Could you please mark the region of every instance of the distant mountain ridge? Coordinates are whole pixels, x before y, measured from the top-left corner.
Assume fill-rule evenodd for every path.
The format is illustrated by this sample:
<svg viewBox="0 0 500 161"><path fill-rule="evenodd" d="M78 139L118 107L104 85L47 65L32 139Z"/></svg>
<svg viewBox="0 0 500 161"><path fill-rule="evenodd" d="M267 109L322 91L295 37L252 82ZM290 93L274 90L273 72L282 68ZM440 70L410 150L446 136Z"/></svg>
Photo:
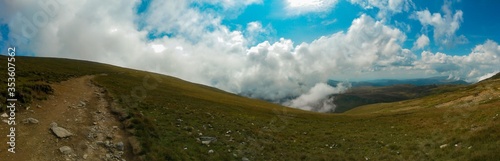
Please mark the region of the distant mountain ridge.
<svg viewBox="0 0 500 161"><path fill-rule="evenodd" d="M351 82L352 87L369 86L379 87L396 85L405 84L418 86L433 85L440 85L447 84L462 85L471 84L467 82L462 80L451 80L446 76L439 76L437 77L424 78L408 79L383 79L369 80L363 81ZM330 80L326 83L332 86L336 86L336 84L343 81L332 80Z"/></svg>
<svg viewBox="0 0 500 161"><path fill-rule="evenodd" d="M371 104L395 102L423 97L436 93L437 89L442 86L453 85L467 85L468 83L462 80L451 80L444 76L440 76L438 77L410 79L404 79L400 80L396 79L383 79L371 80L355 82L351 82L352 88L343 93L335 94L329 97L334 97L334 104L337 106L333 112L338 113L342 113L360 106ZM328 80L328 84L334 87L341 81L332 80Z"/></svg>

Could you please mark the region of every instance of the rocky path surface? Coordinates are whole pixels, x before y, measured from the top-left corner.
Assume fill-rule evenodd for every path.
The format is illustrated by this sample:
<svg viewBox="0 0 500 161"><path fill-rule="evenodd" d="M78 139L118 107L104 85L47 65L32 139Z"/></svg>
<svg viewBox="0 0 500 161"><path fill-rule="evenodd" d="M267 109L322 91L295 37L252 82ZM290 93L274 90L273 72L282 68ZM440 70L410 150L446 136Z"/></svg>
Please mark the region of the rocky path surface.
<svg viewBox="0 0 500 161"><path fill-rule="evenodd" d="M24 109L16 113L16 143L15 154L8 151L9 146L7 143L10 126L5 122L7 118L3 116L0 119L4 122L0 122L0 161L81 161L85 160L96 161L102 160L107 161L117 161L132 160L132 154L127 133L123 129L122 125L115 116L111 113L109 108L110 104L105 98L106 94L104 90L91 83L92 76L86 76L51 85L54 90L54 94L49 96L47 100L39 101L34 101L29 107L16 107Z"/></svg>

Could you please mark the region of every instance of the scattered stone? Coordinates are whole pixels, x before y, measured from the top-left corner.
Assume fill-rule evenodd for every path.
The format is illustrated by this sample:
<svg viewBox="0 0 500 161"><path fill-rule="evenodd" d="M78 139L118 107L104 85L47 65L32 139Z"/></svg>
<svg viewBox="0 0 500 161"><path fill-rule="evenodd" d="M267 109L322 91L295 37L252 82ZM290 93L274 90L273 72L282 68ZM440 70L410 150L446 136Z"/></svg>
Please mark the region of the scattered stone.
<svg viewBox="0 0 500 161"><path fill-rule="evenodd" d="M97 125L97 122L93 122L93 125Z"/></svg>
<svg viewBox="0 0 500 161"><path fill-rule="evenodd" d="M444 144L440 146L441 149L447 147L448 145L449 144Z"/></svg>
<svg viewBox="0 0 500 161"><path fill-rule="evenodd" d="M36 106L37 108L41 108L42 106L37 104Z"/></svg>
<svg viewBox="0 0 500 161"><path fill-rule="evenodd" d="M25 124L37 124L40 122L36 119L32 118L28 118L21 121Z"/></svg>
<svg viewBox="0 0 500 161"><path fill-rule="evenodd" d="M122 142L118 142L117 144L116 142L115 148L120 151L124 151L124 143Z"/></svg>
<svg viewBox="0 0 500 161"><path fill-rule="evenodd" d="M247 157L243 157L242 160L243 161L250 161Z"/></svg>
<svg viewBox="0 0 500 161"><path fill-rule="evenodd" d="M214 137L203 136L198 139L202 142L200 143L207 145L211 143L216 141L217 139Z"/></svg>
<svg viewBox="0 0 500 161"><path fill-rule="evenodd" d="M60 152L66 155L72 153L72 149L71 148L67 146L62 146L64 147L59 148Z"/></svg>
<svg viewBox="0 0 500 161"><path fill-rule="evenodd" d="M86 154L84 154L82 158L85 160L86 158L87 160L88 155Z"/></svg>
<svg viewBox="0 0 500 161"><path fill-rule="evenodd" d="M0 116L4 118L5 118L9 117L7 113L4 113Z"/></svg>
<svg viewBox="0 0 500 161"><path fill-rule="evenodd" d="M96 141L97 146L98 145L105 146L105 143L102 141Z"/></svg>
<svg viewBox="0 0 500 161"><path fill-rule="evenodd" d="M61 127L53 126L52 125L51 129L54 134L59 138L65 138L73 135L72 133L65 129Z"/></svg>
<svg viewBox="0 0 500 161"><path fill-rule="evenodd" d="M86 104L84 101L80 101L79 107L83 107L87 105Z"/></svg>
<svg viewBox="0 0 500 161"><path fill-rule="evenodd" d="M113 155L108 153L107 155L106 153L106 157L108 161L109 160L112 159Z"/></svg>
<svg viewBox="0 0 500 161"><path fill-rule="evenodd" d="M113 143L109 141L106 141L104 142L106 147L109 148L113 147Z"/></svg>
<svg viewBox="0 0 500 161"><path fill-rule="evenodd" d="M6 119L2 120L4 123L8 123L8 120L4 120Z"/></svg>
<svg viewBox="0 0 500 161"><path fill-rule="evenodd" d="M209 154L214 153L214 150L210 149L208 152Z"/></svg>

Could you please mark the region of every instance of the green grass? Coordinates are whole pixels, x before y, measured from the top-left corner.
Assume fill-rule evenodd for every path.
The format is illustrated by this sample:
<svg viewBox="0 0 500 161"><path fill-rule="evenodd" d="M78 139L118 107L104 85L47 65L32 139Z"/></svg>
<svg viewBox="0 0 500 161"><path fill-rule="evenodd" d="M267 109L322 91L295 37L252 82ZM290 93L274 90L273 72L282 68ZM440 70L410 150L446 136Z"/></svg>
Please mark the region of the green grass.
<svg viewBox="0 0 500 161"><path fill-rule="evenodd" d="M322 114L298 110L277 105L258 100L245 98L213 88L187 82L173 77L90 62L64 59L17 57L19 87L31 90L25 97L41 99L52 92L45 85L85 75L97 75L93 81L107 90L110 100L115 102L113 109L121 118L128 131L141 142L143 150L140 154L147 160L240 160L245 157L251 160L364 160L368 158L372 160L494 160L500 157L498 152L500 143L498 118L492 118L500 112L500 101L496 99L477 104L473 108L461 109L450 107L436 108L437 105L482 91L480 84L452 89L441 89L433 95L414 100L365 106L349 111L344 114ZM196 140L201 136L217 137L217 141L207 146ZM498 81L492 80L480 83L487 85L491 84L500 89ZM6 62L6 57L0 57L0 61ZM449 144L446 148L439 148L444 144ZM2 82L1 88L7 86ZM1 70L5 70L5 66L1 66ZM211 149L215 153L207 153ZM0 78L5 79L3 74Z"/></svg>

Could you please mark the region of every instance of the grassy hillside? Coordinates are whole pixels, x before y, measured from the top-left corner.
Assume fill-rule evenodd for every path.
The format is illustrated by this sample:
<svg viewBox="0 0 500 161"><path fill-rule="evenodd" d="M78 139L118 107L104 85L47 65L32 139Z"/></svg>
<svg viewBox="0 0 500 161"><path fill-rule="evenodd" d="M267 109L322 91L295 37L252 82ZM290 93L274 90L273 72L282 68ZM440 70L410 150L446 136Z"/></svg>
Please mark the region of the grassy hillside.
<svg viewBox="0 0 500 161"><path fill-rule="evenodd" d="M341 113L360 106L370 104L380 103L395 102L404 100L413 99L426 96L434 93L433 89L440 87L436 85L419 86L411 85L392 85L394 86L376 87L372 86L368 86L354 87L348 90L344 93L336 94L332 95L336 106L334 113Z"/></svg>
<svg viewBox="0 0 500 161"><path fill-rule="evenodd" d="M422 99L364 107L350 111L345 114L321 114L293 109L257 100L245 98L213 88L191 83L172 77L89 62L63 59L17 57L19 89L27 88L23 95L29 104L29 99L41 99L50 93L50 88L44 91L30 85L36 84L44 86L74 77L85 75L96 75L94 82L107 90L110 99L116 103L111 107L132 135L137 136L143 148L138 154L147 160L240 160L244 159L255 160L477 160L493 160L500 157L498 152L500 144L498 118L500 111L500 95L492 95L492 99L468 102L467 107L459 100L470 95L485 97L489 94L481 91L496 92L500 91L499 80L484 81L477 85L443 91L451 91L440 95L427 96ZM213 140L208 144L204 144L203 140ZM6 57L0 57L0 61L6 62ZM1 75L2 82L7 76ZM5 82L0 86L5 89ZM439 148L446 143L447 147ZM4 65L0 70L6 70Z"/></svg>

